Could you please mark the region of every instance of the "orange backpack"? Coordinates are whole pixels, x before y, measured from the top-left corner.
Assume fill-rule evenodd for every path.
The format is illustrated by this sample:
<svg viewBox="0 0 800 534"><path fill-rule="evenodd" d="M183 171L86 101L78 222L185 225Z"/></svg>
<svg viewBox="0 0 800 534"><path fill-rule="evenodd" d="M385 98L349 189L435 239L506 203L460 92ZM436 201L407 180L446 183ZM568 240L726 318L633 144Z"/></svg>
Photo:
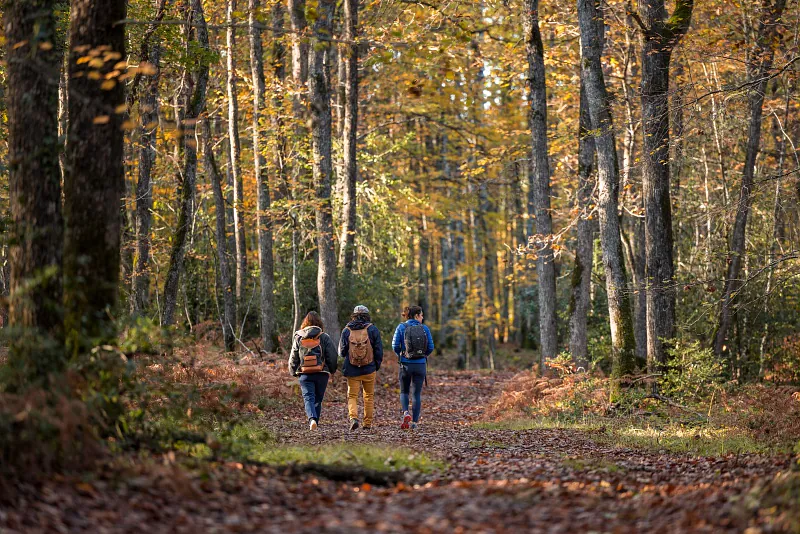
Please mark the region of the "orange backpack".
<svg viewBox="0 0 800 534"><path fill-rule="evenodd" d="M305 338L300 340L300 349L299 351L302 363L299 371L304 374L318 373L323 371L324 367L324 360L322 355L322 351L320 343L320 336L313 338Z"/></svg>
<svg viewBox="0 0 800 534"><path fill-rule="evenodd" d="M368 334L368 329L371 324L369 324L364 329L356 330L346 329L350 332L349 341L349 358L350 364L358 367L362 367L373 363L374 359L373 350Z"/></svg>

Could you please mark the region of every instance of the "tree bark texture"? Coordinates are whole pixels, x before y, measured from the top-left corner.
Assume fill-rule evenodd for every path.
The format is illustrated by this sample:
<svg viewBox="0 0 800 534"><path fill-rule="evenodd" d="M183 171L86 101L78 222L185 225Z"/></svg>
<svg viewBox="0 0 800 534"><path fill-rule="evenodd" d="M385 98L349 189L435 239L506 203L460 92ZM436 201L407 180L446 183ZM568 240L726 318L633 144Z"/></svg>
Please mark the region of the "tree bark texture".
<svg viewBox="0 0 800 534"><path fill-rule="evenodd" d="M65 243L63 264L64 274L65 329L69 347L75 355L93 344L111 339L115 333L111 314L117 302L120 273L121 215L124 190L124 133L122 126L124 115L119 109L125 104L123 84L117 83L111 88L102 86L102 82L90 75L93 70L102 78L114 71L115 64L125 57L125 26L118 21L125 19L127 3L121 0L100 3L89 0L72 0L70 12L70 79L69 120L67 146L67 171L64 184ZM79 59L94 50L104 51L105 60L101 68L87 63L79 63Z"/></svg>
<svg viewBox="0 0 800 534"><path fill-rule="evenodd" d="M639 4L640 16L639 21L643 28L641 95L643 134L642 159L642 176L645 211L646 271L647 281L647 325L648 365L654 368L665 365L667 355L664 342L675 337L675 310L676 294L674 286L673 238L669 154L670 117L669 100L670 59L675 45L689 28L694 0L676 0L673 14L668 18L664 0L641 0Z"/></svg>
<svg viewBox="0 0 800 534"><path fill-rule="evenodd" d="M552 232L552 217L550 209L550 175L547 133L547 102L543 45L539 25L538 0L526 0L524 21L527 59L528 63L528 84L529 103L528 118L531 131L531 155L529 171L529 212L528 237L533 237L533 220L537 237L534 241L537 257L540 339L540 364L555 357L557 353L556 301L555 259L550 241Z"/></svg>
<svg viewBox="0 0 800 534"><path fill-rule="evenodd" d="M263 63L263 49L260 29L256 27L256 13L260 4L259 0L249 0L250 59L253 82L253 135L254 167L257 185L259 266L260 278L260 313L261 333L264 351L272 352L277 345L276 322L274 303L274 271L272 221L269 211L271 205L269 175L264 156L261 152L261 115L265 105L266 86Z"/></svg>
<svg viewBox="0 0 800 534"><path fill-rule="evenodd" d="M221 318L225 348L229 352L234 350L235 346L236 305L234 289L228 262L225 201L222 189L222 176L217 165L213 151L212 137L208 120L203 120L204 153L205 167L211 181L215 207L217 253L219 264L219 279L223 300L223 313Z"/></svg>
<svg viewBox="0 0 800 534"><path fill-rule="evenodd" d="M197 169L197 150L195 126L198 118L205 108L207 86L209 77L209 67L206 59L202 58L197 68L196 80L187 77L195 86L180 127L183 133L184 159L183 175L178 222L174 237L169 266L164 289L164 307L162 324L169 326L174 322L174 314L177 302L180 277L183 271L183 265L192 218L193 201ZM205 18L202 7L202 0L192 0L190 17L196 27L196 39L202 49L206 51L210 48ZM187 35L187 49L190 42Z"/></svg>
<svg viewBox="0 0 800 534"><path fill-rule="evenodd" d="M355 244L357 205L356 189L357 179L357 158L358 92L359 79L358 70L358 46L355 41L358 35L358 18L359 0L344 0L344 11L345 39L348 43L344 49L347 53L339 58L344 64L345 79L344 84L344 120L342 138L344 153L344 163L343 217L342 232L340 243L340 264L346 272L352 272L355 264Z"/></svg>
<svg viewBox="0 0 800 534"><path fill-rule="evenodd" d="M54 0L12 0L3 5L3 22L6 43L7 87L9 186L12 233L10 241L10 300L9 319L12 326L36 331L36 335L50 336L58 344L62 334L62 286L61 271L63 235L58 129L58 100L61 54L56 45ZM16 342L12 348L12 357L29 366L34 377L45 377L52 362L38 361L35 354Z"/></svg>
<svg viewBox="0 0 800 534"><path fill-rule="evenodd" d="M227 81L226 85L228 104L228 120L230 147L230 164L232 173L234 198L233 217L235 241L236 271L236 291L237 301L241 302L246 285L247 271L247 254L243 210L243 182L241 164L241 145L238 124L239 120L238 89L235 57L236 49L236 29L233 25L233 16L236 11L236 0L228 0L226 7L226 22L228 26L226 34L226 55Z"/></svg>
<svg viewBox="0 0 800 534"><path fill-rule="evenodd" d="M774 39L787 0L762 0L761 11L756 40L749 55L747 68L748 81L754 81L748 95L749 112L750 116L741 189L737 206L735 220L730 239L727 275L725 280L718 325L715 335L713 348L716 356L721 357L728 351L728 335L733 315L735 311L733 302L742 282L740 275L746 252L746 230L748 217L752 201L756 160L760 149L761 131L764 98L767 87L769 70L771 70L774 56Z"/></svg>
<svg viewBox="0 0 800 534"><path fill-rule="evenodd" d="M314 45L309 56L309 95L311 112L313 171L317 201L316 210L316 220L318 255L319 259L318 265L317 286L319 298L320 312L326 331L334 340L338 340L339 334L338 306L336 282L336 262L331 198L332 180L332 125L329 81L325 71L324 59L326 50L330 47L330 40L335 2L331 0L319 0L317 16L313 26Z"/></svg>
<svg viewBox="0 0 800 534"><path fill-rule="evenodd" d="M579 183L577 199L579 213L576 228L575 266L572 275L572 291L570 297L570 353L576 365L588 370L588 347L587 322L590 303L590 288L593 263L593 224L588 218L594 187L593 178L595 155L594 139L591 134L592 127L589 113L585 87L582 82L580 90L578 175Z"/></svg>
<svg viewBox="0 0 800 534"><path fill-rule="evenodd" d="M612 376L617 379L634 371L636 365L630 294L628 290L625 270L618 212L619 184L619 171L612 117L601 62L603 17L598 8L598 0L578 0L578 13L581 37L581 75L586 97L586 103L593 133L598 166L598 203L602 256L605 271L612 345Z"/></svg>

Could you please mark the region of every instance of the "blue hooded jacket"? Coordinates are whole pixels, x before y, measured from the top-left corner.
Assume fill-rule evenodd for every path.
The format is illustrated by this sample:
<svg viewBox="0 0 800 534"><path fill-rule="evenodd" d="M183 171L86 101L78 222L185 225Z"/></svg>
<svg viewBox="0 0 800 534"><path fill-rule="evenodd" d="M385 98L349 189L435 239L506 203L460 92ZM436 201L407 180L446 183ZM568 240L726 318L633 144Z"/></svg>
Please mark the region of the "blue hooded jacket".
<svg viewBox="0 0 800 534"><path fill-rule="evenodd" d="M408 321L399 324L396 329L393 338L392 345L393 351L398 355L405 353L405 331L407 326L420 325L421 323L414 319L409 319ZM434 343L430 329L426 325L422 325L426 332L428 344L426 351L426 357L419 359L408 359L402 356L401 357L400 362L414 364L427 363L427 357L434 352Z"/></svg>

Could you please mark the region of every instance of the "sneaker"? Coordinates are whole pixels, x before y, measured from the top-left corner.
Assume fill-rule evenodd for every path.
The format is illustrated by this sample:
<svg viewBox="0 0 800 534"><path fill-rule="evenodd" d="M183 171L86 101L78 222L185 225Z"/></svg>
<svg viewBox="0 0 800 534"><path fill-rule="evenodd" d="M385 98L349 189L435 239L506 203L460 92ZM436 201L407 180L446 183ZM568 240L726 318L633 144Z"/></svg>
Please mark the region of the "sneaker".
<svg viewBox="0 0 800 534"><path fill-rule="evenodd" d="M359 428L359 421L356 419L352 419L351 422L350 427L350 431L352 432Z"/></svg>
<svg viewBox="0 0 800 534"><path fill-rule="evenodd" d="M362 431L366 432L368 433L372 431L372 427L370 426L366 426L366 425L362 427Z"/></svg>
<svg viewBox="0 0 800 534"><path fill-rule="evenodd" d="M410 426L410 428L412 431L417 429L417 424L416 422L412 422Z"/></svg>
<svg viewBox="0 0 800 534"><path fill-rule="evenodd" d="M310 430L314 431L315 430L318 428L318 424L315 419L311 419L309 425Z"/></svg>
<svg viewBox="0 0 800 534"><path fill-rule="evenodd" d="M412 418L410 414L407 412L404 413L403 421L400 428L406 430L404 429L409 429L409 424Z"/></svg>

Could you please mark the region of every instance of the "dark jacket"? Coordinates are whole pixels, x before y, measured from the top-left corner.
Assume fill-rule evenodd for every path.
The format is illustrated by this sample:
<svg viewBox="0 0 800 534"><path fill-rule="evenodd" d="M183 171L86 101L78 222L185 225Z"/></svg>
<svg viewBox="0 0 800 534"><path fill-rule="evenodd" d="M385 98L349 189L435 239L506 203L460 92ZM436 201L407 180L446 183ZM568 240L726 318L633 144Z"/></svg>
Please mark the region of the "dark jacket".
<svg viewBox="0 0 800 534"><path fill-rule="evenodd" d="M427 357L434 352L434 343L430 329L426 325L422 325L426 332L427 338L427 342L426 357L418 359L408 359L403 356L406 350L405 343L405 330L409 326L422 324L413 318L403 323L400 323L396 329L394 334L392 343L393 351L399 356L401 356L400 363L413 363L418 364L427 362Z"/></svg>
<svg viewBox="0 0 800 534"><path fill-rule="evenodd" d="M296 376L301 374L299 370L302 363L299 351L301 339L315 336L319 334L320 342L320 346L324 362L323 372L333 374L337 371L338 361L335 345L329 335L324 332L320 334L320 328L315 326L310 326L296 332L294 338L288 364L289 371L292 376Z"/></svg>
<svg viewBox="0 0 800 534"><path fill-rule="evenodd" d="M378 371L381 366L383 358L383 349L380 332L374 325L370 324L368 328L368 336L373 350L374 362L365 366L359 367L351 365L349 359L349 344L350 330L362 330L367 327L367 323L359 321L351 321L342 332L339 345L339 354L344 360L342 371L342 375L352 377L366 375Z"/></svg>

